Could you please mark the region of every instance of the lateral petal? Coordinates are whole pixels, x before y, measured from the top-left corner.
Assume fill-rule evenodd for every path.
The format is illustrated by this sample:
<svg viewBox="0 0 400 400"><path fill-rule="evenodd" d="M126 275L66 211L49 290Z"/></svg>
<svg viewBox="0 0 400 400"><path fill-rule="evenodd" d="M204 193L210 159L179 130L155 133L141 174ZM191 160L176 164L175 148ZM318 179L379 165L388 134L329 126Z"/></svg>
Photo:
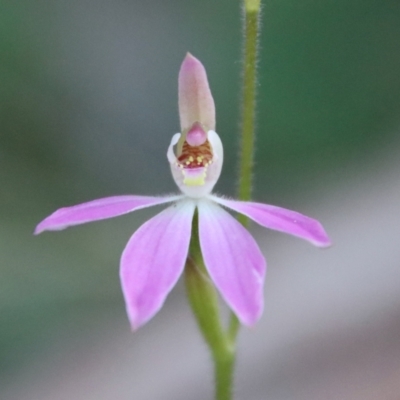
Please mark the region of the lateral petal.
<svg viewBox="0 0 400 400"><path fill-rule="evenodd" d="M226 211L211 201L203 200L198 202L199 216L199 234L202 253L205 264L211 278L224 299L244 325L253 326L261 316L263 308L263 288L266 266L265 260L256 242L247 230Z"/></svg>
<svg viewBox="0 0 400 400"><path fill-rule="evenodd" d="M133 330L137 329L155 315L162 306L167 296L179 278L184 268L187 256L191 234L192 221L195 207L195 203L190 200L184 200L169 207L142 225L132 236L122 254L120 265L120 277L128 315Z"/></svg>
<svg viewBox="0 0 400 400"><path fill-rule="evenodd" d="M156 197L146 196L124 195L122 196L116 196L99 199L69 207L62 208L56 211L37 225L34 234L39 234L45 230L52 231L61 230L68 227L85 223L114 217L128 213L136 210L169 202L176 201L183 196L176 196Z"/></svg>
<svg viewBox="0 0 400 400"><path fill-rule="evenodd" d="M306 216L294 211L271 205L252 202L245 202L220 198L216 196L210 196L210 198L218 203L246 216L253 220L264 227L290 234L306 240L319 247L327 247L331 245L330 239L319 221Z"/></svg>

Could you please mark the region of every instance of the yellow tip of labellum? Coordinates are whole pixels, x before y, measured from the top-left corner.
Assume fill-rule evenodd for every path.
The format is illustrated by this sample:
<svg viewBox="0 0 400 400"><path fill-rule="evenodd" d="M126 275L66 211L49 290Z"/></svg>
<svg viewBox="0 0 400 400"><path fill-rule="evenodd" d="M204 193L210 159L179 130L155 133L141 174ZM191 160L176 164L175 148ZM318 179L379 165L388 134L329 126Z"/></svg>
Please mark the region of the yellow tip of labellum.
<svg viewBox="0 0 400 400"><path fill-rule="evenodd" d="M197 172L185 170L183 171L184 177L183 183L188 186L201 186L205 184L206 172L206 168L201 168L201 171L195 171Z"/></svg>

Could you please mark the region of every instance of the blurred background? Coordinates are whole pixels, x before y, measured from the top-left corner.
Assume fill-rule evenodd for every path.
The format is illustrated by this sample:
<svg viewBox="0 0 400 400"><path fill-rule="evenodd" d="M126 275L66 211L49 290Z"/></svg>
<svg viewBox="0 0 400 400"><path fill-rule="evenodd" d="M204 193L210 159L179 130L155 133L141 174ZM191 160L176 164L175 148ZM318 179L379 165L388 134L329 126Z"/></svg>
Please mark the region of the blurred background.
<svg viewBox="0 0 400 400"><path fill-rule="evenodd" d="M0 5L0 400L212 399L212 365L188 307L182 282L175 288L161 312L137 333L131 334L125 312L117 274L120 254L133 231L160 208L145 210L124 217L33 237L34 225L57 208L115 194L154 195L176 191L165 156L171 136L179 130L177 107L177 74L185 53L189 50L205 64L217 108L217 130L224 143L226 160L217 191L233 197L236 187L240 88L241 20L239 0L152 0L1 1ZM265 293L267 306L261 321L253 330L243 329L239 339L236 398L250 400L285 400L400 399L400 2L396 0L263 0L259 93L257 150L255 162L255 199L300 211L321 220L335 245L323 252L299 240L255 226L251 228L269 263Z"/></svg>

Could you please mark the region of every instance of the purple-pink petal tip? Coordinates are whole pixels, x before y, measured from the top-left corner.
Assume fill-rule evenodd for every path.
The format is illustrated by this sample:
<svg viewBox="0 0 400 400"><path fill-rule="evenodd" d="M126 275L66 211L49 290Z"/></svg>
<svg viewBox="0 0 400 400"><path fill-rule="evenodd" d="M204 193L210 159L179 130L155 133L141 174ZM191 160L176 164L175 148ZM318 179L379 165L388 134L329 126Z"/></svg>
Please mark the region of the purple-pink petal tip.
<svg viewBox="0 0 400 400"><path fill-rule="evenodd" d="M318 247L329 247L331 242L325 230L319 221L294 211L271 205L252 202L245 202L220 198L213 196L215 201L244 215L245 215L264 227L293 235L308 241Z"/></svg>
<svg viewBox="0 0 400 400"><path fill-rule="evenodd" d="M180 198L182 196L173 196L157 197L145 196L124 195L120 196L114 196L95 200L69 207L62 208L56 211L38 224L34 232L35 235L39 234L46 230L53 231L63 230L68 227L86 223L116 217L143 208L165 203L172 202Z"/></svg>

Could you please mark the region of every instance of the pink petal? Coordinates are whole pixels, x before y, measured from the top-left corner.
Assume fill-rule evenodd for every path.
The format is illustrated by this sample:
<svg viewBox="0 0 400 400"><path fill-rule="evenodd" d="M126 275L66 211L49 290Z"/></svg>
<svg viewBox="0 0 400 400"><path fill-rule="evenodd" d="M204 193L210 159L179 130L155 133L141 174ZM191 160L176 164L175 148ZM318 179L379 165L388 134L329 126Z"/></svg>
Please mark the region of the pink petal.
<svg viewBox="0 0 400 400"><path fill-rule="evenodd" d="M132 329L136 329L148 321L162 306L166 297L177 281L183 270L186 261L191 234L192 219L195 207L194 201L184 200L168 208L145 223L136 231L129 241L121 257L120 272L121 282L128 315L131 323Z"/></svg>
<svg viewBox="0 0 400 400"><path fill-rule="evenodd" d="M179 111L182 133L191 128L194 123L198 122L203 125L206 131L211 130L215 130L215 107L213 98L209 86L205 69L200 61L188 52L180 68L178 83L179 97Z"/></svg>
<svg viewBox="0 0 400 400"><path fill-rule="evenodd" d="M94 221L115 217L121 215L143 208L178 200L182 196L155 197L127 195L123 196L116 196L99 199L92 201L69 207L61 208L39 223L35 230L34 234L39 234L46 230L61 230L68 227Z"/></svg>
<svg viewBox="0 0 400 400"><path fill-rule="evenodd" d="M263 308L263 285L266 267L266 262L256 242L246 229L227 212L217 205L209 201L199 201L199 236L204 261L211 278L224 299L236 314L241 322L246 325L253 325L261 316Z"/></svg>
<svg viewBox="0 0 400 400"><path fill-rule="evenodd" d="M316 220L303 215L297 212L271 205L259 203L229 200L212 196L213 200L240 213L245 215L264 227L290 234L306 240L319 247L326 247L331 245L331 242L320 222Z"/></svg>

